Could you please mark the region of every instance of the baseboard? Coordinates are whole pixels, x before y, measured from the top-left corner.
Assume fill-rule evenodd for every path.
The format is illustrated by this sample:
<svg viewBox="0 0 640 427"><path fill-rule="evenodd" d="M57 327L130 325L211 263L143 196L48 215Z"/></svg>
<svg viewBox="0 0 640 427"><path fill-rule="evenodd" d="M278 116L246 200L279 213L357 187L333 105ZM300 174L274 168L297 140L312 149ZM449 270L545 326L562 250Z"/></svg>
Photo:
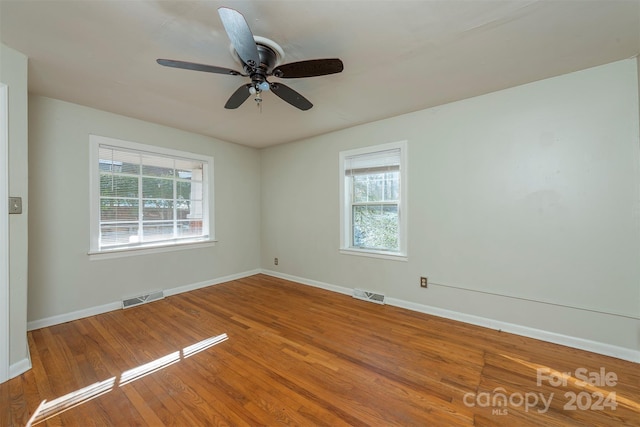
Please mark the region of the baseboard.
<svg viewBox="0 0 640 427"><path fill-rule="evenodd" d="M240 279L261 273L261 268L222 277L193 284L183 286L164 290L164 295L169 296L191 291L202 288Z"/></svg>
<svg viewBox="0 0 640 427"><path fill-rule="evenodd" d="M84 309L49 317L42 319L31 321L27 323L27 330L29 331L64 323L75 320L116 310L122 307L122 302L113 302L107 304L91 307Z"/></svg>
<svg viewBox="0 0 640 427"><path fill-rule="evenodd" d="M613 345L551 332L487 318L439 308L392 298L386 298L387 304L419 312L497 330L565 346L580 349L637 363L640 363L640 352L630 349Z"/></svg>
<svg viewBox="0 0 640 427"><path fill-rule="evenodd" d="M640 351L608 344L537 329L524 326L454 311L398 299L386 297L385 304L403 308L414 311L484 327L557 344L588 351L629 361L640 364ZM348 295L352 295L353 289L329 284L322 282L286 274L266 269L262 269L263 274L307 285Z"/></svg>
<svg viewBox="0 0 640 427"><path fill-rule="evenodd" d="M264 269L260 272L266 275L307 285L347 295L352 295L354 289L329 284L322 282L282 273L266 269Z"/></svg>
<svg viewBox="0 0 640 427"><path fill-rule="evenodd" d="M15 378L25 372L26 372L32 368L32 366L28 344L26 349L27 357L9 366L9 379Z"/></svg>
<svg viewBox="0 0 640 427"><path fill-rule="evenodd" d="M59 324L104 313L121 309L123 304L120 300L102 305L88 308L68 313L53 316L42 319L31 321L27 323L27 330L29 331ZM178 294L239 279L261 273L261 269L252 270L196 283L163 290L165 296L169 296Z"/></svg>

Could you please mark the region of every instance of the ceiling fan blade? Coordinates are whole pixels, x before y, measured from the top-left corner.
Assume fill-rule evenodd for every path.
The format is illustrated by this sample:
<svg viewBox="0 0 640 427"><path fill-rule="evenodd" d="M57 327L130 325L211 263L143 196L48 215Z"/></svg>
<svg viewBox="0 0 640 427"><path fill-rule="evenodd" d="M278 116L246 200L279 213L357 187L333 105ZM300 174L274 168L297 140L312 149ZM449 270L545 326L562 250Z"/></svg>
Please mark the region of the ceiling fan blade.
<svg viewBox="0 0 640 427"><path fill-rule="evenodd" d="M181 61L165 59L157 59L157 63L161 65L171 67L199 71L221 74L235 75L239 75L244 76L244 74L234 70L226 68L214 66Z"/></svg>
<svg viewBox="0 0 640 427"><path fill-rule="evenodd" d="M257 68L260 64L260 57L258 51L252 32L245 19L241 13L233 9L222 7L218 9L218 11L226 32L234 48L243 62L253 68Z"/></svg>
<svg viewBox="0 0 640 427"><path fill-rule="evenodd" d="M285 85L280 83L270 83L270 87L271 91L283 100L288 103L299 109L304 111L308 110L313 107L313 104L296 91Z"/></svg>
<svg viewBox="0 0 640 427"><path fill-rule="evenodd" d="M272 73L275 77L284 78L298 78L320 76L342 72L344 68L341 60L336 58L329 59L321 59L309 60L285 64L278 66Z"/></svg>
<svg viewBox="0 0 640 427"><path fill-rule="evenodd" d="M251 86L251 84L246 84L239 87L231 96L225 104L224 108L229 109L235 109L239 107L248 98L250 94L249 89Z"/></svg>

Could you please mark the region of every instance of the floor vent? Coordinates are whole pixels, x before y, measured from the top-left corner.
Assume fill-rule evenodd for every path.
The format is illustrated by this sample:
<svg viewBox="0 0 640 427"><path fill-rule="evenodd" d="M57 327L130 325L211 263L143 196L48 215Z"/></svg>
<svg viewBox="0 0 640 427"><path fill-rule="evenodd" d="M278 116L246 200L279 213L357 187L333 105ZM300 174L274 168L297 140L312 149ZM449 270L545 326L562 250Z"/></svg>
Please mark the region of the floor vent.
<svg viewBox="0 0 640 427"><path fill-rule="evenodd" d="M385 298L384 294L377 293L355 288L353 293L353 297L359 299L372 302L379 304L384 304L384 300Z"/></svg>
<svg viewBox="0 0 640 427"><path fill-rule="evenodd" d="M129 308L150 302L164 298L163 291L156 291L148 294L126 299L122 301L123 309Z"/></svg>

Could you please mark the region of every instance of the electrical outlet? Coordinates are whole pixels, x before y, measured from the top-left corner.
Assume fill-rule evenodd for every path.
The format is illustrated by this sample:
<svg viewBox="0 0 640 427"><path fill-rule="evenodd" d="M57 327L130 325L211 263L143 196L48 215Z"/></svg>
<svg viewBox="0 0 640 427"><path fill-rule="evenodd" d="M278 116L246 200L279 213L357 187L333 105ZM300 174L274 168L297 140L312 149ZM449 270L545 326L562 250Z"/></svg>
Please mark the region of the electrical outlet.
<svg viewBox="0 0 640 427"><path fill-rule="evenodd" d="M274 265L278 265L279 261L277 257L275 258L274 259Z"/></svg>
<svg viewBox="0 0 640 427"><path fill-rule="evenodd" d="M428 278L424 276L420 278L420 286L423 288L427 288L428 286Z"/></svg>

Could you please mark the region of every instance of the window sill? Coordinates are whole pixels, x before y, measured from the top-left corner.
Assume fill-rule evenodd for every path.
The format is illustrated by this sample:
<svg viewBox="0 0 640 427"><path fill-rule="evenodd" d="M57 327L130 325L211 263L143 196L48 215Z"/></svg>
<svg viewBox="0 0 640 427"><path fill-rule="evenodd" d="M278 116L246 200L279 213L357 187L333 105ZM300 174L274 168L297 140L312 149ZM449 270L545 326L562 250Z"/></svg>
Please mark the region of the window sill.
<svg viewBox="0 0 640 427"><path fill-rule="evenodd" d="M367 257L391 260L395 261L408 262L408 258L406 254L400 253L393 253L380 251L376 251L362 250L351 248L347 249L343 248L339 250L341 254Z"/></svg>
<svg viewBox="0 0 640 427"><path fill-rule="evenodd" d="M92 251L88 252L90 260L99 260L125 257L158 253L171 252L181 250L196 249L215 246L216 240L206 240L204 241L197 241L158 245L159 246L143 246L128 248L122 248L99 251Z"/></svg>

